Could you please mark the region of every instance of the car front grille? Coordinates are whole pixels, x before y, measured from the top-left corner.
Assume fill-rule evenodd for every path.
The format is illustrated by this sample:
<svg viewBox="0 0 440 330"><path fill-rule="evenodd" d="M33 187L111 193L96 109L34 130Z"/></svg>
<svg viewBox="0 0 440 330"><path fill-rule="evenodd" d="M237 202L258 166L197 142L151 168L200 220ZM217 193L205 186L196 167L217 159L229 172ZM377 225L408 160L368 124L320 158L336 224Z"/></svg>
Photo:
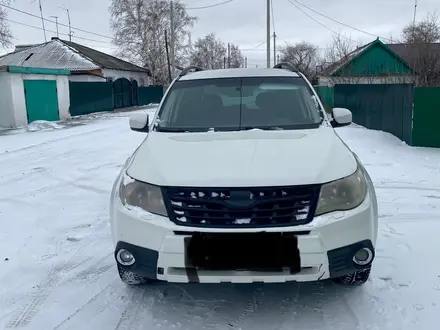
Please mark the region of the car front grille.
<svg viewBox="0 0 440 330"><path fill-rule="evenodd" d="M175 223L183 226L221 228L246 228L292 226L305 224L312 221L319 196L320 186L316 185L307 186L232 188L205 188L183 187L163 187L163 194L169 217Z"/></svg>

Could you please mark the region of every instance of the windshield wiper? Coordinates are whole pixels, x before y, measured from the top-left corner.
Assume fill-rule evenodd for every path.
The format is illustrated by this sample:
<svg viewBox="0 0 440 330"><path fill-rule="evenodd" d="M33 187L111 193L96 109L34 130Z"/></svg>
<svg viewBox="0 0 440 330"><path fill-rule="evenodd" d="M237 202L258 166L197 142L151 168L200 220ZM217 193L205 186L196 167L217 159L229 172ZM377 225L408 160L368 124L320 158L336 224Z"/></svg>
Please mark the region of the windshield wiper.
<svg viewBox="0 0 440 330"><path fill-rule="evenodd" d="M260 130L283 130L282 128L274 126L274 127L255 126L255 127L250 126L248 127L240 127L240 130L255 130L253 129Z"/></svg>
<svg viewBox="0 0 440 330"><path fill-rule="evenodd" d="M159 132L163 132L178 133L182 133L187 132L187 130L179 128L166 127L156 126L156 131Z"/></svg>

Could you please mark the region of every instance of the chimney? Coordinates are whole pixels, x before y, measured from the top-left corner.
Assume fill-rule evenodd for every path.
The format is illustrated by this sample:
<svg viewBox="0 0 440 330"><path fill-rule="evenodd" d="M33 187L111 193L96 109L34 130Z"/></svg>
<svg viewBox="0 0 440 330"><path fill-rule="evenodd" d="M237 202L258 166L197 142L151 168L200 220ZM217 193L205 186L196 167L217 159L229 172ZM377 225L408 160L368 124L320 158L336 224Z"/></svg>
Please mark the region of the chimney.
<svg viewBox="0 0 440 330"><path fill-rule="evenodd" d="M15 48L14 52L16 52L24 50L28 48L36 46L36 44L30 44L28 45L16 45Z"/></svg>

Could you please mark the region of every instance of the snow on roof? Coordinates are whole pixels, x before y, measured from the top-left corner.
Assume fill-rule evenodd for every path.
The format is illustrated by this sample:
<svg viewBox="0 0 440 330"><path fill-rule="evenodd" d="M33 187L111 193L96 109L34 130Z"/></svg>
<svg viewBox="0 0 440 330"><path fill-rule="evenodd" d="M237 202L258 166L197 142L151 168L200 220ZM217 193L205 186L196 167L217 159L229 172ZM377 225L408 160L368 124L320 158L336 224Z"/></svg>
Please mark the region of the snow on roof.
<svg viewBox="0 0 440 330"><path fill-rule="evenodd" d="M61 40L56 38L48 42L27 47L18 47L16 51L0 57L0 66L21 66L38 68L65 69L72 71L76 71L93 70L102 68L127 71L144 72L148 73L148 69L142 68L133 64L104 53L92 49L75 43Z"/></svg>
<svg viewBox="0 0 440 330"><path fill-rule="evenodd" d="M72 71L79 70L90 70L99 69L99 66L90 61L60 42L53 39L52 41L23 49L19 51L8 54L0 58L0 66L6 65L21 66L40 68L67 69Z"/></svg>

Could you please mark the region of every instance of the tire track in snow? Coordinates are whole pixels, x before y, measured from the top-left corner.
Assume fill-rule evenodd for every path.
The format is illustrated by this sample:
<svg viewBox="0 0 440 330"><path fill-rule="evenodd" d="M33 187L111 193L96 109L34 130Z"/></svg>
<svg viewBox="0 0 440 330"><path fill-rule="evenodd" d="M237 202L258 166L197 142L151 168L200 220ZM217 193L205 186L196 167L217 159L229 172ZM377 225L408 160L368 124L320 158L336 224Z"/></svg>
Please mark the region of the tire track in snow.
<svg viewBox="0 0 440 330"><path fill-rule="evenodd" d="M375 189L379 189L400 190L408 190L421 191L425 191L440 192L440 187L421 186L413 185L409 185L409 183L404 183L403 185L399 185L399 183L395 182L397 183L387 184L383 184L377 185L379 184L374 184Z"/></svg>
<svg viewBox="0 0 440 330"><path fill-rule="evenodd" d="M85 304L78 308L76 310L60 323L53 328L52 330L59 330L64 325L71 320L77 315L81 313L83 311L88 307L98 300L105 291L112 287L112 286L116 281L116 280L107 285L102 289L91 297ZM100 314L105 309L103 308L100 310L94 310L93 314L96 316Z"/></svg>
<svg viewBox="0 0 440 330"><path fill-rule="evenodd" d="M354 310L348 300L347 295L352 295L353 291L357 291L361 289L360 287L343 286L332 282L333 281L328 281L324 287L323 294L327 297L331 297L323 305L323 322L329 326L342 330L348 330L357 329L361 326L359 320Z"/></svg>
<svg viewBox="0 0 440 330"><path fill-rule="evenodd" d="M148 314L152 308L155 303L157 299L163 296L163 291L159 289L155 289L151 287L147 284L146 286L137 288L133 288L134 292L132 296L128 305L122 313L120 318L114 329L115 330L120 330L125 329L129 330L134 329L139 329L138 325L146 323L146 319L150 316L146 314Z"/></svg>
<svg viewBox="0 0 440 330"><path fill-rule="evenodd" d="M56 286L62 279L66 275L62 273L69 273L82 265L91 258L84 259L79 262L70 265L71 260L80 252L86 248L92 243L94 242L94 238L93 234L98 230L104 226L107 223L103 220L92 232L90 237L73 253L73 255L64 262L59 265L52 265L49 270L48 274L38 287L37 291L31 294L31 301L23 308L18 311L16 316L9 321L6 326L8 328L14 329L28 325L43 306L45 301L51 292L52 287Z"/></svg>
<svg viewBox="0 0 440 330"><path fill-rule="evenodd" d="M77 274L72 277L66 279L61 283L68 283L76 280L80 280L89 282L96 281L102 274L106 273L110 269L115 267L115 263L112 257L111 261L102 265L101 264L109 257L113 256L113 252L108 254L100 259L94 262L93 265L81 271ZM88 258L87 261L92 259L93 258Z"/></svg>
<svg viewBox="0 0 440 330"><path fill-rule="evenodd" d="M94 134L95 133L99 133L103 131L108 130L108 127L104 127L106 128L102 128L84 132L70 135L67 135L63 137L50 140L40 143L25 147L6 152L0 153L0 156L10 156L22 151L24 151L37 148L39 147L48 145L52 143L56 143L62 141L70 140L70 139L79 137L83 138L86 135Z"/></svg>
<svg viewBox="0 0 440 330"><path fill-rule="evenodd" d="M257 288L253 290L250 299L246 302L243 310L235 320L228 322L229 328L232 329L243 329L247 327L245 327L249 322L251 317L258 311L260 306L264 301L264 286L259 283Z"/></svg>
<svg viewBox="0 0 440 330"><path fill-rule="evenodd" d="M47 277L36 287L38 287L37 291L31 294L31 301L24 308L20 309L16 316L11 319L5 327L15 329L24 326L30 323L35 315L38 313L44 302L47 298L51 292L51 288L57 284L61 280L63 272L69 272L75 270L89 260L90 258L84 260L74 264L65 264L64 263L65 267L54 266L52 265L49 270Z"/></svg>

